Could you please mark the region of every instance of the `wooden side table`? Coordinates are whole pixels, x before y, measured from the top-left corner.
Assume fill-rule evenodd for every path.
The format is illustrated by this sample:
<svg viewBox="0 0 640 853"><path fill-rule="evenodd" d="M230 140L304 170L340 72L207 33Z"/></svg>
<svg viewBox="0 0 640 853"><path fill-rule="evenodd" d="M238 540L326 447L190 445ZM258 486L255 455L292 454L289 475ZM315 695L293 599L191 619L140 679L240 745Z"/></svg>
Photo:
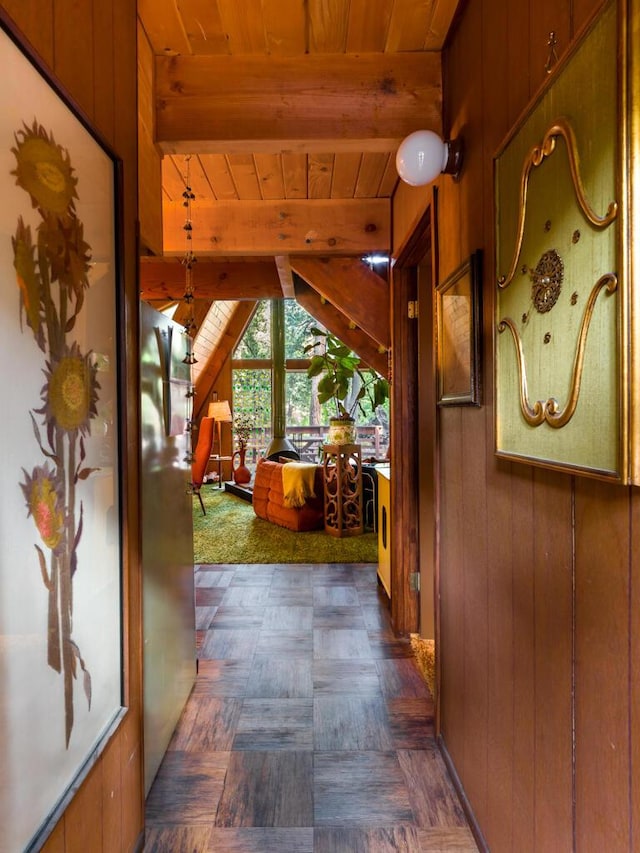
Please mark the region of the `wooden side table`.
<svg viewBox="0 0 640 853"><path fill-rule="evenodd" d="M227 456L211 455L209 459L209 464L207 467L207 471L209 470L210 466L214 466L217 470L218 478L217 484L218 488L222 488L222 478L223 474L222 467L222 463L231 462L233 457Z"/></svg>
<svg viewBox="0 0 640 853"><path fill-rule="evenodd" d="M358 535L363 534L363 507L362 482L361 446L357 444L346 444L344 445L324 445L322 449L323 453L324 495L324 516L325 530L328 534L338 537Z"/></svg>

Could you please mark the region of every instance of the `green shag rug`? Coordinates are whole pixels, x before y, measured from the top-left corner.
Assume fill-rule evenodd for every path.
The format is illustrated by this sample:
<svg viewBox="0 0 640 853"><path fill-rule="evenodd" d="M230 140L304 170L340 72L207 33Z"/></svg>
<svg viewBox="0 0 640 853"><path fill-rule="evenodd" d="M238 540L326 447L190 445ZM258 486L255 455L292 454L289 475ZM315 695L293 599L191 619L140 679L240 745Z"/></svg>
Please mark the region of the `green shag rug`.
<svg viewBox="0 0 640 853"><path fill-rule="evenodd" d="M251 504L220 489L205 485L201 491L206 509L204 517L197 497L193 501L194 550L194 562L199 564L282 563L376 563L378 559L377 546L377 534L368 532L358 536L338 538L326 534L324 530L296 533L257 517Z"/></svg>

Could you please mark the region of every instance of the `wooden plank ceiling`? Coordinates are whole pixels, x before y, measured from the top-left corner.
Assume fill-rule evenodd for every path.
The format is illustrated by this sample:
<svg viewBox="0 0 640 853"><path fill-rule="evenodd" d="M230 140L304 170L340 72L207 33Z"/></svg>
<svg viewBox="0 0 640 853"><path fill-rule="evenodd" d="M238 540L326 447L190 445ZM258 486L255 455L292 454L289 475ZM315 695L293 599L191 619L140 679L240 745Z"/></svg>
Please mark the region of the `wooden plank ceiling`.
<svg viewBox="0 0 640 853"><path fill-rule="evenodd" d="M139 18L154 55L155 142L162 153L163 258L145 259L141 267L142 297L158 304L182 297L183 270L176 260L185 250L183 194L188 160L192 192L192 247L199 259L194 274L197 300L252 300L295 295L293 272L343 316L346 326L364 337L363 348L376 353L388 346L388 285L373 283L368 266L356 260L374 252L389 253L391 198L398 180L394 158L399 142L411 131L426 127L442 133L440 52L460 0L178 0L138 0ZM380 321L363 329L356 304ZM314 304L306 288L297 287L307 305ZM329 266L318 261L329 257L337 261ZM354 262L363 268L354 278Z"/></svg>

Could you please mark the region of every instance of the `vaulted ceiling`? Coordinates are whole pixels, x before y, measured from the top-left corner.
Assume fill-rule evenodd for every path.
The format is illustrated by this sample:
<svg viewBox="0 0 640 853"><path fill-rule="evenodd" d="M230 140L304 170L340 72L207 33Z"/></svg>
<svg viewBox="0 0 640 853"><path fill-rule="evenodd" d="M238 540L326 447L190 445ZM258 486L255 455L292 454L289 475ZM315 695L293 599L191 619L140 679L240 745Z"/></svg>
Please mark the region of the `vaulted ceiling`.
<svg viewBox="0 0 640 853"><path fill-rule="evenodd" d="M192 247L199 259L194 275L198 300L252 300L294 295L318 319L354 331L375 362L389 345L387 284L360 259L367 254L391 250L391 199L398 180L394 156L401 139L420 127L442 131L442 90L440 54L459 0L138 0L139 16L146 49L152 54L152 71L145 80L151 116L143 122L161 154L162 248L141 264L142 298L159 304L183 297L184 272L179 260L185 250L183 194L188 163L192 192ZM373 329L371 317L385 316Z"/></svg>

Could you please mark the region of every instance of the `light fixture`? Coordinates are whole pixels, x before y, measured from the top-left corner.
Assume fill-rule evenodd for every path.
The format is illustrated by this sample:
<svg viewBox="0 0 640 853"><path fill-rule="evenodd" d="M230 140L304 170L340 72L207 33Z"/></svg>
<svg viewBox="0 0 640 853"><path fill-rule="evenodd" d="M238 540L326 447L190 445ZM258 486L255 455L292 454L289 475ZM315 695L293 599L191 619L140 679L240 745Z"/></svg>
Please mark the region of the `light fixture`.
<svg viewBox="0 0 640 853"><path fill-rule="evenodd" d="M221 424L227 422L233 422L233 417L228 400L218 400L216 399L209 403L207 416L215 418L218 438L218 449L219 455L222 455L221 434Z"/></svg>
<svg viewBox="0 0 640 853"><path fill-rule="evenodd" d="M463 154L463 147L461 138L444 142L438 134L428 130L418 130L408 135L399 146L396 156L396 168L401 179L406 183L412 186L424 186L436 179L440 173L451 174L457 181L462 166Z"/></svg>

